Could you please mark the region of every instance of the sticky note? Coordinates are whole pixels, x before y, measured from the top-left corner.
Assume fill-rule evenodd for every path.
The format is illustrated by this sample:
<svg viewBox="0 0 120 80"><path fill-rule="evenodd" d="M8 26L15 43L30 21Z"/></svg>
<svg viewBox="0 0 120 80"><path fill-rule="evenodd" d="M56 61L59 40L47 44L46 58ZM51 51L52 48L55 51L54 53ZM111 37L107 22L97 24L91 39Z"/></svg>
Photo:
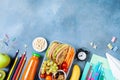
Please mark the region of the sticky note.
<svg viewBox="0 0 120 80"><path fill-rule="evenodd" d="M117 38L116 37L112 37L111 43L112 41L114 43L115 42Z"/></svg>
<svg viewBox="0 0 120 80"><path fill-rule="evenodd" d="M113 49L114 53L115 52L119 49L118 48L116 45Z"/></svg>
<svg viewBox="0 0 120 80"><path fill-rule="evenodd" d="M113 48L112 44L109 43L107 46L111 51Z"/></svg>

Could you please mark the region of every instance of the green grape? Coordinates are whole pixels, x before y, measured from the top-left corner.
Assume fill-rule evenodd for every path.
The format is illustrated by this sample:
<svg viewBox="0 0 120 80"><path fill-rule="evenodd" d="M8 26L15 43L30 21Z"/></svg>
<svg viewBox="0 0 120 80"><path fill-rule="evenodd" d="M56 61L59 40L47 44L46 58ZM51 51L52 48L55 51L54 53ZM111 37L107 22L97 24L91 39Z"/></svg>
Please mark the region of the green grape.
<svg viewBox="0 0 120 80"><path fill-rule="evenodd" d="M41 67L41 70L45 70L44 66L42 69Z"/></svg>
<svg viewBox="0 0 120 80"><path fill-rule="evenodd" d="M45 61L48 63L46 64L50 63L50 60Z"/></svg>
<svg viewBox="0 0 120 80"><path fill-rule="evenodd" d="M49 75L49 72L46 72L47 75Z"/></svg>
<svg viewBox="0 0 120 80"><path fill-rule="evenodd" d="M46 65L47 63L47 61L43 61L45 62L42 64Z"/></svg>
<svg viewBox="0 0 120 80"><path fill-rule="evenodd" d="M53 70L53 73L56 73L57 71L58 70Z"/></svg>
<svg viewBox="0 0 120 80"><path fill-rule="evenodd" d="M50 67L49 72L52 72L52 69Z"/></svg>
<svg viewBox="0 0 120 80"><path fill-rule="evenodd" d="M54 62L52 61L51 60L50 65L53 65Z"/></svg>
<svg viewBox="0 0 120 80"><path fill-rule="evenodd" d="M58 69L58 67L56 63L52 61L48 60L46 60L45 62L44 60L41 70L42 73L45 73L49 75L51 73L56 73Z"/></svg>
<svg viewBox="0 0 120 80"><path fill-rule="evenodd" d="M56 67L56 70L58 70L58 67Z"/></svg>
<svg viewBox="0 0 120 80"><path fill-rule="evenodd" d="M42 67L45 68L46 66L47 65L43 64Z"/></svg>
<svg viewBox="0 0 120 80"><path fill-rule="evenodd" d="M43 69L41 69L41 73L44 74L45 72L45 70Z"/></svg>
<svg viewBox="0 0 120 80"><path fill-rule="evenodd" d="M48 66L46 66L46 70L49 70L50 67Z"/></svg>
<svg viewBox="0 0 120 80"><path fill-rule="evenodd" d="M57 66L56 62L55 64L54 62L53 66Z"/></svg>

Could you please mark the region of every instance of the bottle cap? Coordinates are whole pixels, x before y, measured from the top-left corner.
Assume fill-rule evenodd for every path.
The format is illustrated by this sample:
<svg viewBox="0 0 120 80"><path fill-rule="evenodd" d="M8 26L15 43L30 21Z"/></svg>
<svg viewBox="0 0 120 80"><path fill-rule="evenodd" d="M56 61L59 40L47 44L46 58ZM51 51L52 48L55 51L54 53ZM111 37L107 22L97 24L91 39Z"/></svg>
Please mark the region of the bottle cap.
<svg viewBox="0 0 120 80"><path fill-rule="evenodd" d="M40 54L35 52L33 52L32 55L38 57L40 57Z"/></svg>

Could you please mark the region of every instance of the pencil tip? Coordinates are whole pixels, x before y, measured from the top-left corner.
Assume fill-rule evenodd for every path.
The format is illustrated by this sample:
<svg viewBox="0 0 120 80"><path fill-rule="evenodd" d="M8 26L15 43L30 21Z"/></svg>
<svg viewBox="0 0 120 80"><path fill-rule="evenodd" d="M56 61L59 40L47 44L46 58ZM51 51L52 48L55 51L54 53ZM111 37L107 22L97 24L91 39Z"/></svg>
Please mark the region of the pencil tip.
<svg viewBox="0 0 120 80"><path fill-rule="evenodd" d="M26 54L26 51L23 53Z"/></svg>
<svg viewBox="0 0 120 80"><path fill-rule="evenodd" d="M19 48L16 52L18 53L19 52Z"/></svg>

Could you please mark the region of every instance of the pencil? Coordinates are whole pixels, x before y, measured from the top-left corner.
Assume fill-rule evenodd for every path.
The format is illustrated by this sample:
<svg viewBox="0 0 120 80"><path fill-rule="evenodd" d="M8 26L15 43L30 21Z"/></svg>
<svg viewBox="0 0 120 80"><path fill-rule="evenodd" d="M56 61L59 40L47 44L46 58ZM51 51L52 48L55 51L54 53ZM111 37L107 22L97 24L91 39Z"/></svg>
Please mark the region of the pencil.
<svg viewBox="0 0 120 80"><path fill-rule="evenodd" d="M13 77L12 80L15 80L16 78L21 65L26 55L26 52L24 52L24 54L22 56L17 68Z"/></svg>
<svg viewBox="0 0 120 80"><path fill-rule="evenodd" d="M16 54L14 58L14 60L17 56L19 52L19 48L16 52Z"/></svg>
<svg viewBox="0 0 120 80"><path fill-rule="evenodd" d="M8 72L9 72L7 78L9 78L11 73L12 72L10 72L14 64L16 58L19 52L19 50L17 50L15 55L10 64L10 68Z"/></svg>
<svg viewBox="0 0 120 80"><path fill-rule="evenodd" d="M92 70L92 66L91 64L87 74L86 79L87 80L90 74L91 68Z"/></svg>
<svg viewBox="0 0 120 80"><path fill-rule="evenodd" d="M12 61L11 62L11 67L12 67L17 56L19 52L19 50L17 50L15 55Z"/></svg>
<svg viewBox="0 0 120 80"><path fill-rule="evenodd" d="M23 68L26 61L26 58L24 58L23 62L17 75L16 80L20 79L19 78Z"/></svg>
<svg viewBox="0 0 120 80"><path fill-rule="evenodd" d="M91 69L89 76L87 80L91 80L92 78L93 69L92 71Z"/></svg>
<svg viewBox="0 0 120 80"><path fill-rule="evenodd" d="M20 57L19 57L17 62L14 68L10 77L10 80L12 79L15 72L19 63L21 59L21 54Z"/></svg>
<svg viewBox="0 0 120 80"><path fill-rule="evenodd" d="M18 61L18 58L16 57L15 61L11 69L7 78L7 80L10 80L10 77L12 73L17 61Z"/></svg>

